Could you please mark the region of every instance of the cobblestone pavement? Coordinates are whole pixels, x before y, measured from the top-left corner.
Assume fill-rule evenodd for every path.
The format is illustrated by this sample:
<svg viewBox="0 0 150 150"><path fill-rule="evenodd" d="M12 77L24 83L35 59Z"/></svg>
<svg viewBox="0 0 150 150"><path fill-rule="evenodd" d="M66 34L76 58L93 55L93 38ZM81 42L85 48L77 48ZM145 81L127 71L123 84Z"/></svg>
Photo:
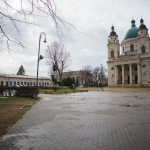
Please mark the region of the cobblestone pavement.
<svg viewBox="0 0 150 150"><path fill-rule="evenodd" d="M101 92L91 91L93 92L77 93L65 95L48 95L42 94L42 99L33 106L18 123L16 123L12 129L0 140L0 150L30 150L34 149L41 150L66 150L64 149L73 150L133 150L150 150L150 101L149 92Z"/></svg>

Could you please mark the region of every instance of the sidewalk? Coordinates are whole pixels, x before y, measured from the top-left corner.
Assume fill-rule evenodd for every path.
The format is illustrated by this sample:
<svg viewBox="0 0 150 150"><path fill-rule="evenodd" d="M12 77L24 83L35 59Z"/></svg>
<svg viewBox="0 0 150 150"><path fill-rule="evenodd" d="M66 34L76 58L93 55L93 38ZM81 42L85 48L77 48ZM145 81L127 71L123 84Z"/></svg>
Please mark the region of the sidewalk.
<svg viewBox="0 0 150 150"><path fill-rule="evenodd" d="M66 95L55 95L41 94L41 100L35 104L32 108L3 138L0 142L0 149L5 150L30 150L34 149L39 150L61 150L65 149L70 150L138 150L150 150L150 103L149 92L114 92L90 91L92 92L78 93L74 93Z"/></svg>

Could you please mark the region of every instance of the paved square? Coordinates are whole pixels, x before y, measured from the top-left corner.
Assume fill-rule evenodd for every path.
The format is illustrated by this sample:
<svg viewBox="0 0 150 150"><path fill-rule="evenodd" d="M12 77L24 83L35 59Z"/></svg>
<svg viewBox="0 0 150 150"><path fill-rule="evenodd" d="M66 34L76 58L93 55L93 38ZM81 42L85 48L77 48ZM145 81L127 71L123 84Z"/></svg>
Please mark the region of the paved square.
<svg viewBox="0 0 150 150"><path fill-rule="evenodd" d="M33 106L25 115L0 141L0 149L13 150L33 150L31 149L44 150L150 150L150 92L104 92L92 91L90 92L69 94L67 95L48 95L42 94L42 99Z"/></svg>

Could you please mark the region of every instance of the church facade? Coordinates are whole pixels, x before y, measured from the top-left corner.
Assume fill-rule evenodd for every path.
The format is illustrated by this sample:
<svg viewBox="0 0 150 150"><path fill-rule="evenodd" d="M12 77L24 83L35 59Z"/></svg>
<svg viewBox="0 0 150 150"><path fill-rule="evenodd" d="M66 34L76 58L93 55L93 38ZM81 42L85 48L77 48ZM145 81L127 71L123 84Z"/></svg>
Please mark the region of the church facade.
<svg viewBox="0 0 150 150"><path fill-rule="evenodd" d="M114 30L114 28L112 25L112 30L109 36L107 47L108 49L108 62L107 60L108 68L108 86L128 86L133 87L150 86L150 38L148 34L148 30L145 24L143 19L141 19L139 29L135 24L135 20L131 20L131 27L127 32L125 36L123 41L119 44L118 36ZM120 52L120 46L121 48L121 55Z"/></svg>

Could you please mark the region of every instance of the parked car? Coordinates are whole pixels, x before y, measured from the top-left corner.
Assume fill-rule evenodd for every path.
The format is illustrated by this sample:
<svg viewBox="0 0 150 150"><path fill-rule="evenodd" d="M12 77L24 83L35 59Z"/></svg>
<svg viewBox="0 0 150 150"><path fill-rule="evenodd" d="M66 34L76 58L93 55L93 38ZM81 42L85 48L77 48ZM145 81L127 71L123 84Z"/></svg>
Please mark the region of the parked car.
<svg viewBox="0 0 150 150"><path fill-rule="evenodd" d="M78 86L81 88L83 88L83 85Z"/></svg>

